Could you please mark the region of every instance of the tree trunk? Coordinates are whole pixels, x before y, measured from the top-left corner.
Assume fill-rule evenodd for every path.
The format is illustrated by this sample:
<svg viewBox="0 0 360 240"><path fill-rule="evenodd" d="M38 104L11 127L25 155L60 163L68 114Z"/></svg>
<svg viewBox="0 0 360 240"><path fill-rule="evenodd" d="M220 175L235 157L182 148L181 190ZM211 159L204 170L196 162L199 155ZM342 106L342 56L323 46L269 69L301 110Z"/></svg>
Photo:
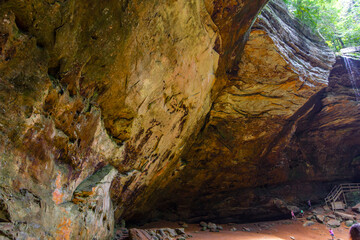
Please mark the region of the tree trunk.
<svg viewBox="0 0 360 240"><path fill-rule="evenodd" d="M340 42L342 48L346 47L345 46L343 42L339 36L338 38L339 43Z"/></svg>

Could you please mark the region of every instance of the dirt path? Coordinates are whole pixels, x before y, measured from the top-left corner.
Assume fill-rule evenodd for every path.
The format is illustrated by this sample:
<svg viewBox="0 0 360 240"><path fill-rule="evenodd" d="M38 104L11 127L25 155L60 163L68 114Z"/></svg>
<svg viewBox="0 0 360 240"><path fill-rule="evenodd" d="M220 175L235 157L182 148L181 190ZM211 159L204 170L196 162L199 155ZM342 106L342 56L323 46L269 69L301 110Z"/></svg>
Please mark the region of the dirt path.
<svg viewBox="0 0 360 240"><path fill-rule="evenodd" d="M297 221L285 220L277 221L242 224L227 224L221 225L224 229L219 232L200 231L201 227L199 225L191 224L186 229L187 233L194 236L188 240L291 240L291 236L298 240L331 240L331 238L328 229L325 224L315 223L314 225L305 227L302 225L307 219L298 219ZM349 238L349 228L342 223L340 227L333 229L335 235L335 239L348 240ZM156 222L144 226L141 228L163 228L167 227L174 228L178 228L179 224L172 222ZM231 228L236 228L238 231L230 231ZM243 228L247 228L251 232L244 231Z"/></svg>
<svg viewBox="0 0 360 240"><path fill-rule="evenodd" d="M193 236L192 240L257 240L278 240L282 239L289 240L293 237L297 240L331 240L331 238L327 227L323 224L315 223L315 225L304 227L302 223L306 220L300 220L296 221L277 221L262 223L247 224L239 225L237 224L229 226L224 224L224 230L216 233L206 231L204 232L196 230L194 231L193 227L200 228L196 226L190 226L187 232ZM336 239L349 240L349 228L343 225L340 227L334 229ZM251 232L242 231L243 227L249 228ZM235 227L239 231L230 231L230 227Z"/></svg>

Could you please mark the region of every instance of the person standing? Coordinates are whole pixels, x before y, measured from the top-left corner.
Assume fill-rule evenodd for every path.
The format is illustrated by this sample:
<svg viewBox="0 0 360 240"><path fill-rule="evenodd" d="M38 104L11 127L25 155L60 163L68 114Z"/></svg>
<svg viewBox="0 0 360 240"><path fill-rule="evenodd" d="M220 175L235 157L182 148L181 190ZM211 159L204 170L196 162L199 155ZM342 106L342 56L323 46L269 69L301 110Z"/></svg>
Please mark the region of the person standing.
<svg viewBox="0 0 360 240"><path fill-rule="evenodd" d="M332 240L334 240L334 233L332 229L330 227L329 232L332 238Z"/></svg>
<svg viewBox="0 0 360 240"><path fill-rule="evenodd" d="M303 210L301 210L299 215L301 219L304 215L304 214Z"/></svg>
<svg viewBox="0 0 360 240"><path fill-rule="evenodd" d="M295 221L297 220L293 210L291 210L291 214L292 220L296 220Z"/></svg>
<svg viewBox="0 0 360 240"><path fill-rule="evenodd" d="M311 200L308 200L307 203L309 207L309 209L312 209L311 202Z"/></svg>

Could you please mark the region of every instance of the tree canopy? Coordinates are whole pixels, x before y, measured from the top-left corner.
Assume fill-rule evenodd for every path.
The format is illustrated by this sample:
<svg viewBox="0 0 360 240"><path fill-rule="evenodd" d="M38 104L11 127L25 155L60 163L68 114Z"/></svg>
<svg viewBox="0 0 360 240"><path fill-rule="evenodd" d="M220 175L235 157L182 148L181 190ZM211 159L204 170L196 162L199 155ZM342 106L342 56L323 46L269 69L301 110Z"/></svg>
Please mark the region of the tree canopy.
<svg viewBox="0 0 360 240"><path fill-rule="evenodd" d="M326 42L333 50L338 51L343 48L360 45L360 0L283 0L288 6L291 13L302 22L310 27L314 31L321 35L325 40Z"/></svg>

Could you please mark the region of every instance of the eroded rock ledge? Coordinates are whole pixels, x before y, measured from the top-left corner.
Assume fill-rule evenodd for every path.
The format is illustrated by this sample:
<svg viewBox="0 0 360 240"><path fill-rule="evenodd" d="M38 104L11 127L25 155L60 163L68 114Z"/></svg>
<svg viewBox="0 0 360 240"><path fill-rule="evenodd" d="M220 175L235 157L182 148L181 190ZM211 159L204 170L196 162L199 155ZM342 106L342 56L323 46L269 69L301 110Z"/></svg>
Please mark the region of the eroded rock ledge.
<svg viewBox="0 0 360 240"><path fill-rule="evenodd" d="M294 130L291 125L308 111L307 107L315 102L327 86L329 74L335 61L334 55L322 40L290 17L281 1L274 1L267 6L252 29L239 64L237 74L230 77L214 102L205 124L194 143L181 157L181 171L171 179L168 185L160 189L158 193L151 199L151 203L143 203L142 211L153 204L158 206L161 215L171 219L183 218L194 221L205 220L229 221L256 220L282 217L288 213L286 202L295 202L309 197L313 198L325 195L327 190L326 184L313 184L308 172L304 172L295 182L293 175L297 172L292 165L294 160L282 155L284 146L288 144ZM337 177L333 176L328 178L328 184ZM311 195L312 191L317 194Z"/></svg>
<svg viewBox="0 0 360 240"><path fill-rule="evenodd" d="M357 143L359 126L358 105L345 71L343 59L338 58L328 80L335 58L322 40L290 17L279 0L269 4L251 29L250 27L267 0L220 1L198 0L105 1L69 0L65 1L9 0L0 3L0 233L9 238L34 238L73 239L111 238L115 217L138 221L159 217L171 219L237 221L280 217L288 211L286 203L321 197L332 182L352 179L357 176L358 162L360 151Z"/></svg>
<svg viewBox="0 0 360 240"><path fill-rule="evenodd" d="M4 219L13 227L9 236L40 237L45 235L54 238L70 239L80 234L85 239L92 235L100 239L108 238L112 232L112 217L103 213L112 211L109 206L89 220L85 216L89 210L81 211L75 207L89 197L87 192L76 192L84 181L110 164L119 171L111 187L111 193L116 205L116 217L124 216L124 211L132 212L138 201L149 200L160 183L165 186L168 177L178 170L180 156L193 136L199 131L216 95L226 79L227 74L238 60L251 24L267 0L251 1L167 1L163 0L141 1L94 1L80 0L42 1L32 0L28 1L11 0L0 2L0 96L1 166L0 171L1 205L4 210ZM17 214L22 202L35 206L33 211ZM98 201L108 201L109 194L107 186Z"/></svg>

